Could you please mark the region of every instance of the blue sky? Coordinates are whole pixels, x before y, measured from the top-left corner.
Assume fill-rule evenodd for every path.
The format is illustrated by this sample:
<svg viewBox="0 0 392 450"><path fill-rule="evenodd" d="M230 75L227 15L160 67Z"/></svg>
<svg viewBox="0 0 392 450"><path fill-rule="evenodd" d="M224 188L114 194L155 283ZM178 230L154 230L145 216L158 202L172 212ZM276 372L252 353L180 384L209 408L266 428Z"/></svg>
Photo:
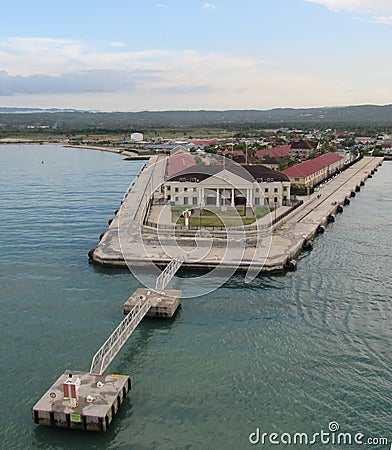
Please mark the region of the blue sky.
<svg viewBox="0 0 392 450"><path fill-rule="evenodd" d="M392 62L390 46L392 35L392 0L212 0L208 1L188 0L113 0L104 4L87 0L62 3L38 0L34 2L8 2L2 5L2 26L0 32L0 106L58 107L105 110L230 109L267 109L277 107L304 107L371 103L382 104L392 103Z"/></svg>

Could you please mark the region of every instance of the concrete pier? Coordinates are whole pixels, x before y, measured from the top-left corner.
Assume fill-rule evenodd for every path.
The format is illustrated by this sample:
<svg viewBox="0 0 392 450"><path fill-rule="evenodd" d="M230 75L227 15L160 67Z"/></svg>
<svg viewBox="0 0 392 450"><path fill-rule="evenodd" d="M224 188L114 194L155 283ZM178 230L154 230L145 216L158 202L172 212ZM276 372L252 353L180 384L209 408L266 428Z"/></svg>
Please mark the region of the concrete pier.
<svg viewBox="0 0 392 450"><path fill-rule="evenodd" d="M89 373L76 371L65 371L52 386L33 407L33 419L36 424L65 428L92 431L106 431L131 387L131 382L129 376L119 375L93 375ZM76 407L73 407L71 399L64 397L64 391L63 386L69 377L71 373L74 378L80 379L80 385L78 391L78 398L76 403Z"/></svg>
<svg viewBox="0 0 392 450"><path fill-rule="evenodd" d="M269 230L272 234L269 248L261 251L257 245L249 245L249 240L258 237L250 232L245 231L247 241L240 261L234 259L226 261L222 264L227 246L231 248L236 247L236 239L232 239L225 245L213 245L209 253L201 259L192 258L194 247L194 238L181 232L181 248L191 256L187 257L182 267L192 269L211 269L219 266L222 270L235 268L240 271L254 270L267 273L284 271L289 263L298 256L306 243L314 238L320 225L327 226L330 221L331 214L335 215L339 206L348 204L347 199L355 195L356 189L365 183L366 179L372 176L384 158L364 157L332 179L312 195L303 198L304 203L276 224ZM153 263L157 265L167 264L178 252L178 247L173 236L166 238L164 231L149 228L142 224L147 207L147 193L150 186L163 179L164 173L164 161L160 161L161 166L157 165L154 170L144 170L129 193L120 210L92 255L93 261L99 264L113 266L134 266L144 267ZM119 225L121 225L122 240L120 245L119 232ZM255 234L266 233L264 228ZM163 247L159 242L169 242Z"/></svg>
<svg viewBox="0 0 392 450"><path fill-rule="evenodd" d="M124 314L128 314L131 309L135 306L140 297L145 297L149 299L152 305L147 314L146 317L164 318L170 318L174 315L181 303L182 291L180 290L167 290L160 292L148 289L139 288L131 295L124 305Z"/></svg>

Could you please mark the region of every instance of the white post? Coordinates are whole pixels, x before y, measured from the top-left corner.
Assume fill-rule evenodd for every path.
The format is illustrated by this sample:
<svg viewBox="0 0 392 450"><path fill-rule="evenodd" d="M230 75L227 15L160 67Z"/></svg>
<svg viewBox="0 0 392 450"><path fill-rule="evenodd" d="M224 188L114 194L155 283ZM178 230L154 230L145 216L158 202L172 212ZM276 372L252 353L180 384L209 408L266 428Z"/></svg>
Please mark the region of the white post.
<svg viewBox="0 0 392 450"><path fill-rule="evenodd" d="M234 207L235 205L234 189L233 187L231 190L231 206Z"/></svg>

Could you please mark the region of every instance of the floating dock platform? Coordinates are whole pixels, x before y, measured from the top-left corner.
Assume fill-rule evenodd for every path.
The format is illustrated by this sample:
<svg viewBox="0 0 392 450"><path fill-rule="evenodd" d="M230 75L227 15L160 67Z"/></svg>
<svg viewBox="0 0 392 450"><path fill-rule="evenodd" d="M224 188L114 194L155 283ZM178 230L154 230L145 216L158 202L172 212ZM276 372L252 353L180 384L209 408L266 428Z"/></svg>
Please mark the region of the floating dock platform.
<svg viewBox="0 0 392 450"><path fill-rule="evenodd" d="M131 387L131 379L127 376L114 374L110 375L94 375L86 372L66 371L40 399L33 408L33 420L37 424L63 428L93 431L106 431ZM71 378L80 380L78 387L78 397L72 406L72 399L64 396L65 392L64 385Z"/></svg>
<svg viewBox="0 0 392 450"><path fill-rule="evenodd" d="M140 299L142 296L148 299L152 305L145 317L166 318L172 318L181 303L182 294L182 290L166 290L159 292L151 289L139 288L128 298L124 305L124 314L128 314Z"/></svg>

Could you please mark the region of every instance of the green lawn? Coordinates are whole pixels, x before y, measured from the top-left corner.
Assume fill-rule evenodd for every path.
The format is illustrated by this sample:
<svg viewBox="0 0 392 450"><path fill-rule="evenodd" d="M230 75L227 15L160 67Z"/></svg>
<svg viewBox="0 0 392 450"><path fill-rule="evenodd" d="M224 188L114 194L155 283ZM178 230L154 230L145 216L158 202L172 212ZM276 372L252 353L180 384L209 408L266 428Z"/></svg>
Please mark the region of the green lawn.
<svg viewBox="0 0 392 450"><path fill-rule="evenodd" d="M247 218L243 217L245 213L244 209L237 209L238 217L233 217L236 212L232 210L216 212L204 209L202 212L202 218L190 216L189 222L191 226L216 227L238 226L247 225L254 223L256 219L260 218L268 214L274 208L264 207L256 207L255 212L256 218ZM172 221L180 225L185 225L185 220L182 214L187 208L184 206L171 206L172 216ZM193 208L189 207L189 211Z"/></svg>
<svg viewBox="0 0 392 450"><path fill-rule="evenodd" d="M229 209L225 211L219 210L218 215L221 217L226 217L224 216L230 217L237 216L244 216L245 214L245 210L243 209L237 209L235 212L233 209ZM202 216L215 216L218 214L213 211L208 210L203 208L202 212Z"/></svg>
<svg viewBox="0 0 392 450"><path fill-rule="evenodd" d="M263 217L269 213L269 212L274 210L274 208L270 208L266 206L262 207L256 207L255 210L256 218L260 218Z"/></svg>
<svg viewBox="0 0 392 450"><path fill-rule="evenodd" d="M211 217L204 217L200 218L194 217L190 217L189 222L190 226L214 227L226 227L247 225L251 224L255 222L255 218L223 218L223 222L220 217L209 216ZM184 225L186 220L182 217L179 217L176 223L179 225Z"/></svg>

